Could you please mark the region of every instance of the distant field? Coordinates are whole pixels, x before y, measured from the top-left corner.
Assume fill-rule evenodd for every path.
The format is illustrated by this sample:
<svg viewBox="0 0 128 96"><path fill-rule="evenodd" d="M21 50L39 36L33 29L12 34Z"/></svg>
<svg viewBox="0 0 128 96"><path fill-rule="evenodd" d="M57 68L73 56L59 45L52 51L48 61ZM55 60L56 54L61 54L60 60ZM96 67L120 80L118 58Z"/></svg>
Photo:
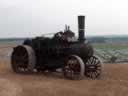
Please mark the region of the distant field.
<svg viewBox="0 0 128 96"><path fill-rule="evenodd" d="M93 43L94 48L101 49L114 49L118 50L121 49L128 49L128 44L126 43L121 44L123 43Z"/></svg>
<svg viewBox="0 0 128 96"><path fill-rule="evenodd" d="M94 43L93 45L95 52L95 54L102 58L103 61L106 62L111 62L111 58L115 57L116 59L112 62L128 62L128 44L126 43Z"/></svg>

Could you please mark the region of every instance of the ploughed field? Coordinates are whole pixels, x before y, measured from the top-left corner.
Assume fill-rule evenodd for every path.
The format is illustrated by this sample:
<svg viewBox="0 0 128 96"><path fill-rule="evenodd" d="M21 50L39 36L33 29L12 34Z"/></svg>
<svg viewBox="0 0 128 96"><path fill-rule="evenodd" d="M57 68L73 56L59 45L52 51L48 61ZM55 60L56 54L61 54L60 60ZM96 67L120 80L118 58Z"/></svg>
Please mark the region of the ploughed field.
<svg viewBox="0 0 128 96"><path fill-rule="evenodd" d="M100 78L96 80L92 80L85 77L83 80L71 81L73 80L68 80L64 78L62 73L35 73L27 75L28 74L24 75L14 73L11 68L10 63L10 52L15 44L12 44L9 43L5 44L1 44L0 47L0 96L127 96L128 94L128 64L105 64L104 66L104 70L102 75L101 78Z"/></svg>

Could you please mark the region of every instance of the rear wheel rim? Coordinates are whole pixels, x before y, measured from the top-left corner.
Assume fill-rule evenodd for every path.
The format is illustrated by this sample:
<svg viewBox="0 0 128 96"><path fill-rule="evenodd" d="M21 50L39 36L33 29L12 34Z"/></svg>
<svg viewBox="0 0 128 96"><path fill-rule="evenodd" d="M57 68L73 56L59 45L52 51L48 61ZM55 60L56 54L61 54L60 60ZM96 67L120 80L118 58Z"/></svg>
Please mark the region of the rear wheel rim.
<svg viewBox="0 0 128 96"><path fill-rule="evenodd" d="M68 79L77 80L78 79L82 79L84 72L84 64L81 58L75 55L72 55L71 57L70 55L66 61L64 68L64 76Z"/></svg>

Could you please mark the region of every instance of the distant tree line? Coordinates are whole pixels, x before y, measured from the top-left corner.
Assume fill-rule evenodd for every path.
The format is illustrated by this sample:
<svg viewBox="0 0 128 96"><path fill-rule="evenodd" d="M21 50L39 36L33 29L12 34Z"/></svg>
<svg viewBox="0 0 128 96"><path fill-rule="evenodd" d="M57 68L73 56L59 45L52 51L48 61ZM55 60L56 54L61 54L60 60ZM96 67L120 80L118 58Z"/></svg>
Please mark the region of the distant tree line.
<svg viewBox="0 0 128 96"><path fill-rule="evenodd" d="M88 39L90 41L88 42L95 43L105 43L106 42L106 38L102 37L92 37Z"/></svg>

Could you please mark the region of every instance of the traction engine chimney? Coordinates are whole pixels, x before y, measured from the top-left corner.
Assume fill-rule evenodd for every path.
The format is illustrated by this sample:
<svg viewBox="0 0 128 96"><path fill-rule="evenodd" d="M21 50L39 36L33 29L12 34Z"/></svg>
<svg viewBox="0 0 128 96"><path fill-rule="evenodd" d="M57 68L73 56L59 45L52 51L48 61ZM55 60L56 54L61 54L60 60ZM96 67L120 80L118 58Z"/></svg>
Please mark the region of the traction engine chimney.
<svg viewBox="0 0 128 96"><path fill-rule="evenodd" d="M78 37L79 35L78 40L80 41L84 41L85 39L85 16L78 16Z"/></svg>

